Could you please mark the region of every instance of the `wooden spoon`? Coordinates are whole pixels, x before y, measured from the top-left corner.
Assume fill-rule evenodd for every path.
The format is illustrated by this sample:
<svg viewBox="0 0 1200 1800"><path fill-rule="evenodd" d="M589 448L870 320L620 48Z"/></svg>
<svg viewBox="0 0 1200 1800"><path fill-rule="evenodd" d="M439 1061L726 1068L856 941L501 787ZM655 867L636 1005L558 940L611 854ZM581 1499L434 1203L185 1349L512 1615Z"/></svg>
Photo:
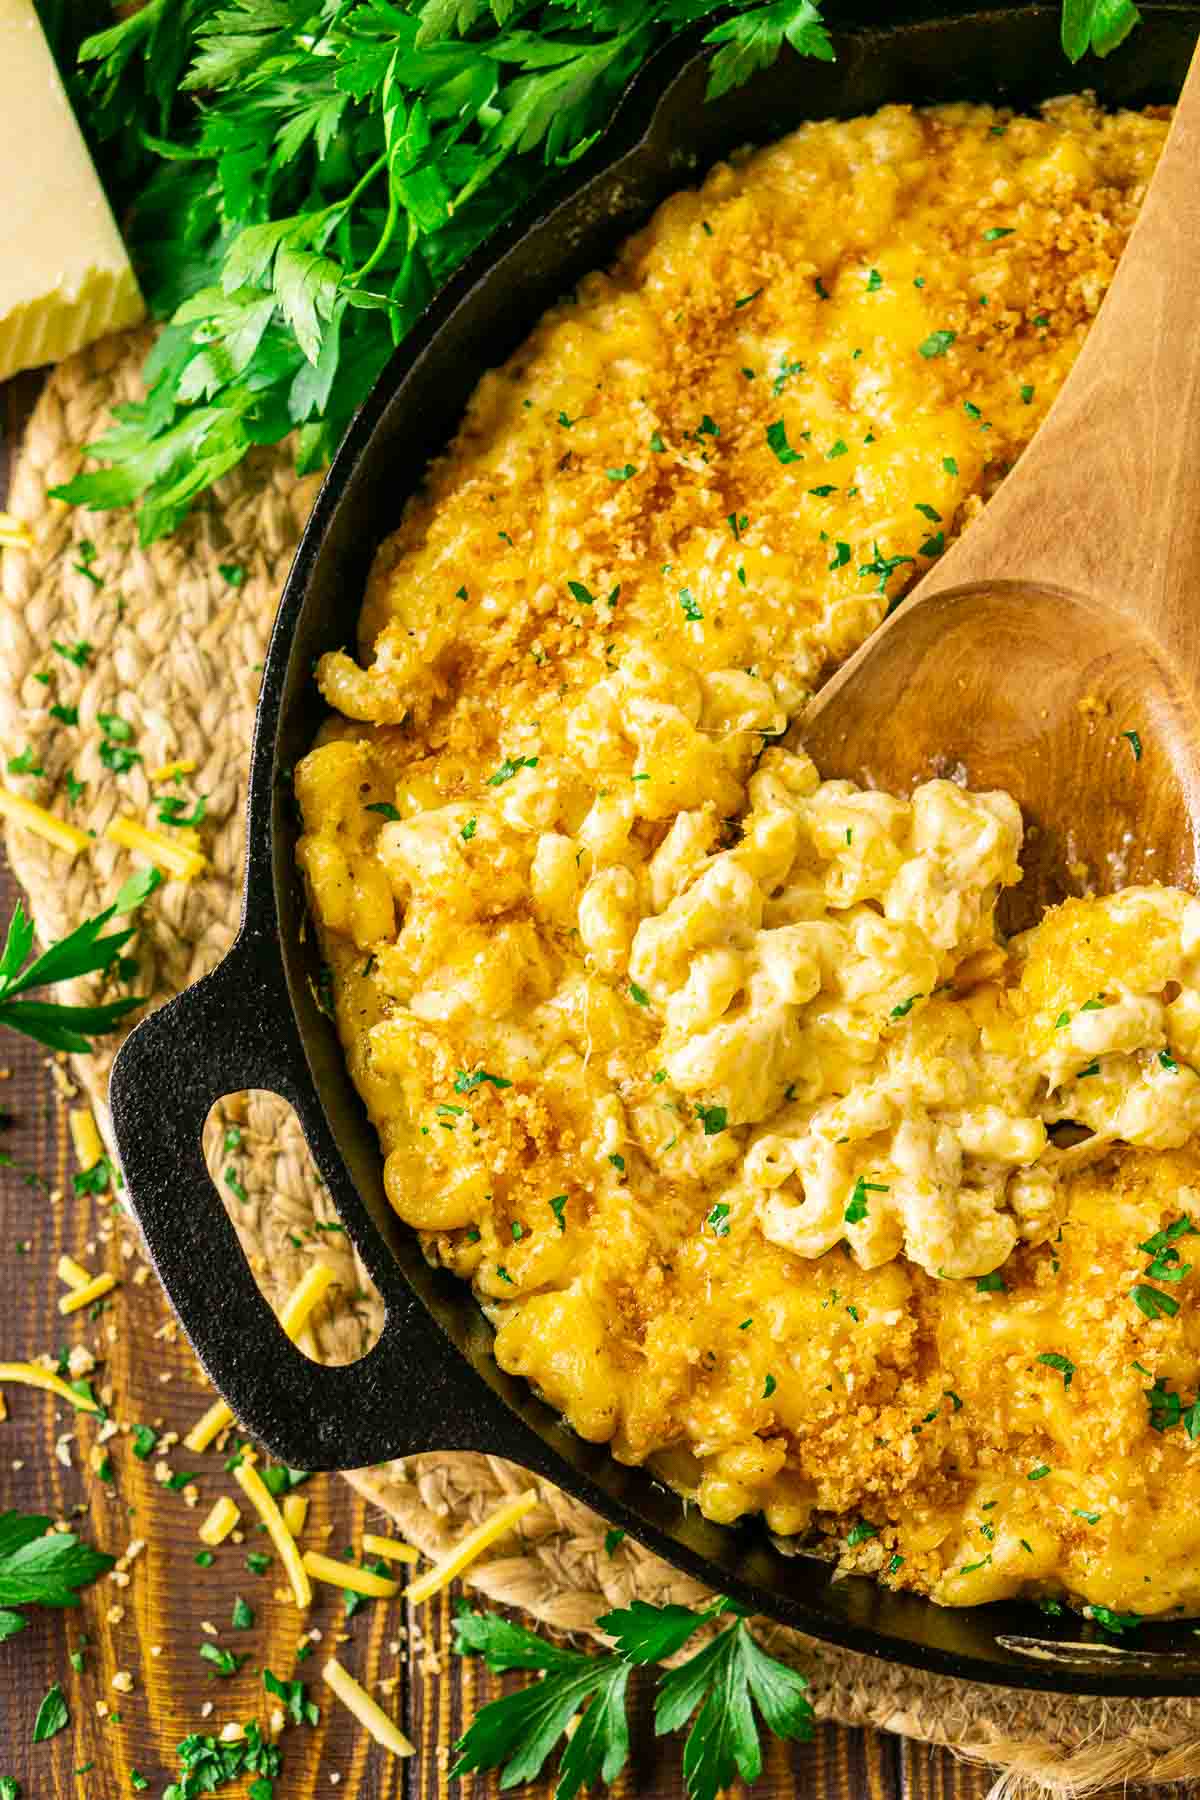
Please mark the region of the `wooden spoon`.
<svg viewBox="0 0 1200 1800"><path fill-rule="evenodd" d="M800 731L822 775L900 791L934 775L951 775L976 788L1005 788L1019 800L1026 823L1023 883L1008 899L1005 928L1021 929L1067 893L1158 881L1200 890L1200 51L1192 63L1166 145L1110 290L1063 389L1019 463L978 519L867 643L820 692Z"/></svg>

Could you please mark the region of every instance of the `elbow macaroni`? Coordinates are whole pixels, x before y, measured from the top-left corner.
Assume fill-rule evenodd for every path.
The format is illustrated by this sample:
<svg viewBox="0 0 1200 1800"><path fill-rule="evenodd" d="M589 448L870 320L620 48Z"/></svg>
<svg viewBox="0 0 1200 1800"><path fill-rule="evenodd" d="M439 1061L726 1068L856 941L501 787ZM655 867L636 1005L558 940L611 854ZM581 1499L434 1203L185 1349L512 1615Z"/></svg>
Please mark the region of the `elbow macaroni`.
<svg viewBox="0 0 1200 1800"><path fill-rule="evenodd" d="M476 391L459 435L376 558L356 648L322 658L317 679L336 713L294 775L305 831L299 847L348 1063L379 1133L388 1197L434 1259L470 1282L496 1328L495 1352L588 1438L672 1481L718 1522L761 1511L774 1533L825 1537L849 1565L955 1605L1055 1587L1091 1603L1147 1613L1200 1602L1200 1484L1183 1421L1200 1386L1200 1331L1187 1304L1189 1223L1200 1205L1200 904L1158 887L1068 901L1018 941L997 941L996 897L1019 876L1021 821L1012 799L930 779L905 798L822 779L802 749L805 702L990 493L1054 397L1121 249L1166 130L1165 115L1106 115L1073 99L1026 120L966 106L810 126L682 194Z"/></svg>

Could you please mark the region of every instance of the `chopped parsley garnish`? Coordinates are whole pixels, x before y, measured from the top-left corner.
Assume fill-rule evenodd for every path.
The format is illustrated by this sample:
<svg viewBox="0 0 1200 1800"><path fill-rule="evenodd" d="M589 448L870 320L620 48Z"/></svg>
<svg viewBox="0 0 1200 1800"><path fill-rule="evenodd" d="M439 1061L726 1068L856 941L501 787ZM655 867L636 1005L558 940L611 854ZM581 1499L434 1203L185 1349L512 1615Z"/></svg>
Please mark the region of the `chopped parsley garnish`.
<svg viewBox="0 0 1200 1800"><path fill-rule="evenodd" d="M777 1384L776 1379L773 1374L767 1373L765 1380L763 1395L764 1399L770 1398L776 1390Z"/></svg>
<svg viewBox="0 0 1200 1800"><path fill-rule="evenodd" d="M156 801L156 815L159 823L178 828L194 828L204 821L207 811L207 797L202 795L196 797L189 812L185 800L178 797L164 797ZM385 809L386 803L368 806L367 810L385 812L386 817L398 819L402 816L393 808Z"/></svg>
<svg viewBox="0 0 1200 1800"><path fill-rule="evenodd" d="M656 430L652 434L649 441L649 447L652 452L661 454L665 452L667 447L662 437L660 432Z"/></svg>
<svg viewBox="0 0 1200 1800"><path fill-rule="evenodd" d="M483 1070L478 1070L469 1074L461 1069L457 1069L453 1083L454 1091L461 1094L471 1092L486 1083L497 1089L506 1089L513 1085L511 1081Z"/></svg>
<svg viewBox="0 0 1200 1800"><path fill-rule="evenodd" d="M927 359L934 359L943 356L955 341L957 333L947 329L934 330L918 347L920 355Z"/></svg>
<svg viewBox="0 0 1200 1800"><path fill-rule="evenodd" d="M1129 741L1135 760L1140 762L1142 755L1142 743L1137 730L1122 731L1121 736Z"/></svg>
<svg viewBox="0 0 1200 1800"><path fill-rule="evenodd" d="M959 473L959 467L955 458L951 456L947 456L942 459L942 465L945 472L956 477Z"/></svg>
<svg viewBox="0 0 1200 1800"><path fill-rule="evenodd" d="M687 587L679 590L679 597L681 609L686 619L693 622L702 621L704 614Z"/></svg>
<svg viewBox="0 0 1200 1800"><path fill-rule="evenodd" d="M1064 1389L1068 1389L1071 1385L1075 1370L1075 1366L1069 1359L1057 1352L1045 1352L1039 1354L1037 1361L1061 1373L1063 1380Z"/></svg>
<svg viewBox="0 0 1200 1800"><path fill-rule="evenodd" d="M942 516L933 506L923 502L914 503L915 509L933 523L942 523Z"/></svg>
<svg viewBox="0 0 1200 1800"><path fill-rule="evenodd" d="M1083 1079L1098 1076L1101 1072L1100 1063L1098 1059L1093 1059L1089 1064L1080 1069L1076 1073L1076 1079Z"/></svg>
<svg viewBox="0 0 1200 1800"><path fill-rule="evenodd" d="M611 1558L627 1534L622 1528L613 1527L606 1531L604 1539L605 1552Z"/></svg>
<svg viewBox="0 0 1200 1800"><path fill-rule="evenodd" d="M1130 1291L1130 1296L1143 1314L1150 1320L1156 1320L1161 1317L1173 1317L1179 1312L1179 1302L1172 1296L1144 1283L1138 1283Z"/></svg>
<svg viewBox="0 0 1200 1800"><path fill-rule="evenodd" d="M1158 1052L1158 1060L1161 1066L1169 1072L1177 1072L1179 1065L1167 1050L1163 1049Z"/></svg>
<svg viewBox="0 0 1200 1800"><path fill-rule="evenodd" d="M735 541L740 541L741 535L746 529L749 521L747 515L738 515L735 511L727 515L727 522Z"/></svg>
<svg viewBox="0 0 1200 1800"><path fill-rule="evenodd" d="M1026 1478L1031 1482L1040 1480L1051 1474L1051 1468L1047 1465L1041 1464L1029 1471Z"/></svg>
<svg viewBox="0 0 1200 1800"><path fill-rule="evenodd" d="M706 1136L716 1135L725 1129L727 1124L727 1111L725 1107L718 1105L707 1106L702 1104L695 1104L694 1111L696 1116L700 1121Z"/></svg>
<svg viewBox="0 0 1200 1800"><path fill-rule="evenodd" d="M1035 387L1031 384L1022 384L1019 391L1022 402L1027 405L1031 403L1035 394Z"/></svg>
<svg viewBox="0 0 1200 1800"><path fill-rule="evenodd" d="M919 546L919 554L929 558L934 558L941 555L945 546L944 532L940 530L929 535Z"/></svg>
<svg viewBox="0 0 1200 1800"><path fill-rule="evenodd" d="M805 366L802 361L789 362L785 356L781 360L778 372L772 382L772 393L776 398L782 393L789 379L804 372Z"/></svg>
<svg viewBox="0 0 1200 1800"><path fill-rule="evenodd" d="M847 543L838 539L835 543L835 550L833 558L828 562L828 570L833 571L848 564L851 557L851 546Z"/></svg>
<svg viewBox="0 0 1200 1800"><path fill-rule="evenodd" d="M712 1229L715 1236L723 1237L729 1234L730 1227L728 1222L730 1210L729 1204L724 1203L716 1203L707 1216L706 1222Z"/></svg>
<svg viewBox="0 0 1200 1800"><path fill-rule="evenodd" d="M365 810L379 815L390 822L400 821L403 817L399 810L390 802L376 802L367 804ZM161 804L168 805L174 804L168 801Z"/></svg>
<svg viewBox="0 0 1200 1800"><path fill-rule="evenodd" d="M924 996L920 994L915 994L891 1009L890 1018L895 1019L901 1019L908 1015L916 1001Z"/></svg>
<svg viewBox="0 0 1200 1800"><path fill-rule="evenodd" d="M864 1520L859 1520L850 1530L846 1538L846 1544L849 1549L878 1536L878 1527Z"/></svg>
<svg viewBox="0 0 1200 1800"><path fill-rule="evenodd" d="M877 291L883 286L883 279L881 274L877 269L873 268L869 271L866 283L866 292L873 292Z"/></svg>
<svg viewBox="0 0 1200 1800"><path fill-rule="evenodd" d="M607 1158L611 1165L621 1173L625 1173L626 1165L624 1157L618 1153L610 1153Z"/></svg>
<svg viewBox="0 0 1200 1800"><path fill-rule="evenodd" d="M836 440L825 454L827 460L832 460L848 454L848 447L844 440L840 439Z"/></svg>
<svg viewBox="0 0 1200 1800"><path fill-rule="evenodd" d="M50 716L58 722L68 726L76 726L79 720L78 708L73 705L67 705L60 703L54 703L48 709Z"/></svg>
<svg viewBox="0 0 1200 1800"><path fill-rule="evenodd" d="M552 1197L549 1201L550 1208L557 1222L560 1232L565 1232L565 1210L568 1197L565 1193Z"/></svg>
<svg viewBox="0 0 1200 1800"><path fill-rule="evenodd" d="M199 1647L199 1654L205 1660L213 1664L217 1675L226 1678L236 1675L247 1658L249 1653L239 1654L218 1646L210 1641L203 1641Z"/></svg>
<svg viewBox="0 0 1200 1800"><path fill-rule="evenodd" d="M810 495L823 498L831 495L838 491L836 484L825 483L811 488L807 491Z"/></svg>
<svg viewBox="0 0 1200 1800"><path fill-rule="evenodd" d="M218 564L218 571L227 584L239 590L244 585L247 578L247 572L242 565L235 563Z"/></svg>
<svg viewBox="0 0 1200 1800"><path fill-rule="evenodd" d="M998 1271L993 1271L976 1278L975 1286L977 1292L1007 1292L1006 1284Z"/></svg>
<svg viewBox="0 0 1200 1800"><path fill-rule="evenodd" d="M619 468L608 468L605 472L608 478L613 481L626 481L636 474L636 467L629 463Z"/></svg>
<svg viewBox="0 0 1200 1800"><path fill-rule="evenodd" d="M886 593L888 581L897 568L905 564L914 564L914 557L906 555L900 555L890 558L884 557L876 540L873 544L873 560L859 567L858 573L860 577L875 577L878 583L877 592L882 595Z"/></svg>
<svg viewBox="0 0 1200 1800"><path fill-rule="evenodd" d="M637 1005L645 1007L649 1005L649 994L636 983L630 980L629 987L630 995Z"/></svg>
<svg viewBox="0 0 1200 1800"><path fill-rule="evenodd" d="M158 1432L153 1428L139 1423L132 1426L133 1443L132 1447L134 1456L143 1461L147 1460L158 1443Z"/></svg>
<svg viewBox="0 0 1200 1800"><path fill-rule="evenodd" d="M70 646L53 639L50 646L59 655L79 668L86 668L94 647L88 642L81 639Z"/></svg>
<svg viewBox="0 0 1200 1800"><path fill-rule="evenodd" d="M779 462L785 465L802 459L802 454L791 447L788 442L785 422L780 418L766 427L766 441Z"/></svg>
<svg viewBox="0 0 1200 1800"><path fill-rule="evenodd" d="M869 1206L867 1195L872 1192L882 1193L890 1190L888 1184L873 1183L866 1180L863 1176L859 1176L856 1181L844 1215L844 1221L849 1224L857 1224L867 1217Z"/></svg>
<svg viewBox="0 0 1200 1800"><path fill-rule="evenodd" d="M567 586L572 596L582 605L590 606L594 605L594 597L587 587L578 581L571 580L567 582Z"/></svg>
<svg viewBox="0 0 1200 1800"><path fill-rule="evenodd" d="M735 299L735 309L739 309L743 308L751 303L760 296L764 290L761 286L749 294Z"/></svg>
<svg viewBox="0 0 1200 1800"><path fill-rule="evenodd" d="M984 231L982 235L985 242L993 242L1013 234L1013 228L994 226Z"/></svg>
<svg viewBox="0 0 1200 1800"><path fill-rule="evenodd" d="M506 758L495 772L487 778L487 785L497 787L514 778L521 769L532 769L538 766L539 757L535 756Z"/></svg>

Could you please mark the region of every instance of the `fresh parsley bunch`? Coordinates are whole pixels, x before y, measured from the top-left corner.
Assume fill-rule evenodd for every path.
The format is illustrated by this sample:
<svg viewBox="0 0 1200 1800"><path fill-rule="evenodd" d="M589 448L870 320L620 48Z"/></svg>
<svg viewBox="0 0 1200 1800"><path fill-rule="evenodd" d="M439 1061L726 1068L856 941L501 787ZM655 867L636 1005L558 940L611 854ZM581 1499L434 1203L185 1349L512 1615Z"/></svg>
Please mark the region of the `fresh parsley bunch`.
<svg viewBox="0 0 1200 1800"><path fill-rule="evenodd" d="M34 927L20 899L13 910L0 958L0 1025L16 1030L55 1051L87 1052L93 1048L89 1036L111 1031L126 1014L142 1002L137 995L102 1004L77 1006L17 997L29 990L121 966L122 952L137 929L132 926L104 935L104 928L117 916L134 912L162 878L152 868L127 880L112 905L33 958Z"/></svg>
<svg viewBox="0 0 1200 1800"><path fill-rule="evenodd" d="M708 94L719 95L773 61L784 47L828 61L834 53L817 0L735 0L732 8L695 0L154 0L79 42L79 6L38 0L115 203L128 225L135 263L153 316L168 322L145 366L146 399L119 409L117 425L89 448L102 467L57 489L59 497L100 510L136 503L144 542L172 531L200 495L252 448L295 432L297 468L306 472L324 463L391 352L450 273L552 170L572 163L602 134L622 89L654 50L679 29L721 15L704 37L714 48ZM1071 57L1114 49L1138 19L1132 0L1063 0L1063 44Z"/></svg>
<svg viewBox="0 0 1200 1800"><path fill-rule="evenodd" d="M660 1675L654 1724L659 1735L691 1726L683 1749L683 1768L689 1800L712 1800L738 1776L751 1783L761 1774L762 1758L754 1706L775 1736L799 1740L811 1738L813 1716L804 1676L767 1654L752 1636L742 1608L722 1597L701 1610L636 1602L596 1620L617 1646L611 1654L597 1655L561 1648L499 1616L462 1609L455 1620L456 1648L461 1654L480 1654L494 1673L519 1669L539 1671L543 1678L482 1708L457 1746L460 1757L450 1775L502 1767L502 1787L536 1778L576 1715L580 1715L561 1756L554 1800L571 1800L582 1788L614 1781L629 1757L626 1685L633 1666L660 1662L679 1653L701 1627L729 1614L732 1620L682 1663Z"/></svg>

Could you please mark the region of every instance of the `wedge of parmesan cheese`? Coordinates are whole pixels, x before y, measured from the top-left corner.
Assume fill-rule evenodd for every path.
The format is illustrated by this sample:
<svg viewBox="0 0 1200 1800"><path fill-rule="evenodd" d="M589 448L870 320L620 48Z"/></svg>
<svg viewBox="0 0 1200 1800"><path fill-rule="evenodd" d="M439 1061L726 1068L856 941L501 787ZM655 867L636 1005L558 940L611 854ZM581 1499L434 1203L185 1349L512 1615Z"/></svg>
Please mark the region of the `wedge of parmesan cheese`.
<svg viewBox="0 0 1200 1800"><path fill-rule="evenodd" d="M0 380L22 369L58 360L100 337L138 322L145 310L126 252L30 0L0 0L0 164L6 175L0 209Z"/></svg>

